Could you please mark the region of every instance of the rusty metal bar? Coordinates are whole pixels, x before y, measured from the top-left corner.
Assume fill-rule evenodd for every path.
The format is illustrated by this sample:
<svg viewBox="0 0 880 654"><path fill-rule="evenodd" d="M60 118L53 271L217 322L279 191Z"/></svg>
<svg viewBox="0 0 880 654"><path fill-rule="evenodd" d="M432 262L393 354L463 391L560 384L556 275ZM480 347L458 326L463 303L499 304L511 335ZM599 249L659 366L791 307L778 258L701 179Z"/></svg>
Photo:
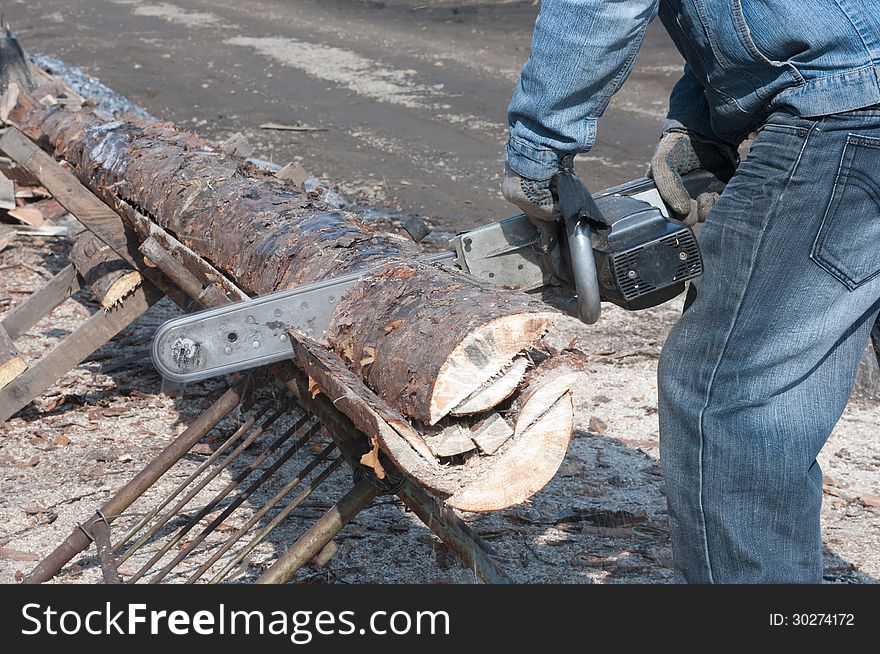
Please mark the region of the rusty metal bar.
<svg viewBox="0 0 880 654"><path fill-rule="evenodd" d="M198 536L158 573L151 578L150 583L157 584L178 564L187 556L248 498L270 478L274 475L277 470L302 448L309 439L320 429L320 425L316 423L306 431L304 435L282 454L264 471L216 517L205 528Z"/></svg>
<svg viewBox="0 0 880 654"><path fill-rule="evenodd" d="M248 419L234 431L232 435L216 450L192 473L136 524L114 545L113 550L117 551L139 531L201 474L237 440L261 418L268 412L269 406L259 410L255 415Z"/></svg>
<svg viewBox="0 0 880 654"><path fill-rule="evenodd" d="M299 420L293 426L271 443L268 447L234 478L206 505L199 510L163 547L143 566L131 578L130 583L136 582L176 544L187 533L205 516L212 510L264 462L269 455L277 449L311 417L305 416ZM239 450L243 450L249 444L246 440L230 457L234 458ZM181 507L180 503L170 515L176 514Z"/></svg>
<svg viewBox="0 0 880 654"><path fill-rule="evenodd" d="M320 551L349 522L374 499L382 492L369 479L363 478L301 536L286 553L273 564L256 582L262 584L276 584L285 583L304 565Z"/></svg>
<svg viewBox="0 0 880 654"><path fill-rule="evenodd" d="M100 520L93 525L91 534L94 539L105 585L106 584L121 584L122 582L112 550L110 546L110 531L108 522L105 520Z"/></svg>
<svg viewBox="0 0 880 654"><path fill-rule="evenodd" d="M126 561L132 554L143 546L151 538L209 483L215 478L243 451L264 432L266 427L270 426L288 409L286 407L276 411L252 432L250 436L239 444L234 451L230 454L214 469L194 487L187 492L168 513L160 517L140 539L123 553L119 558L120 565ZM303 416L296 425L300 425L309 418Z"/></svg>
<svg viewBox="0 0 880 654"><path fill-rule="evenodd" d="M492 584L510 584L515 582L493 558L493 552L460 517L424 489L408 481L397 493L398 497L420 518L422 522L442 540L447 547L455 552L469 568L473 570L484 582Z"/></svg>
<svg viewBox="0 0 880 654"><path fill-rule="evenodd" d="M248 390L250 377L239 381L205 411L179 436L163 450L160 454L80 528L76 528L64 542L38 564L30 574L25 578L23 583L36 584L46 582L54 576L75 556L86 549L90 542L84 531L93 528L95 522L104 520L103 515L111 520L126 509L134 502L203 437L227 415L239 405Z"/></svg>
<svg viewBox="0 0 880 654"><path fill-rule="evenodd" d="M260 409L252 416L243 422L221 446L180 484L164 498L136 524L130 528L114 546L114 551L118 550L141 530L145 526L166 506L199 476L237 440L268 412L269 406ZM129 557L125 556L122 561Z"/></svg>
<svg viewBox="0 0 880 654"><path fill-rule="evenodd" d="M229 571L236 566L302 503L331 474L342 465L345 459L337 458L329 465L270 521L233 559L209 583L217 583L224 578ZM185 582L189 584L195 582L252 527L283 499L315 467L335 448L335 444L331 444L324 450L290 482L283 488L243 526L204 564Z"/></svg>

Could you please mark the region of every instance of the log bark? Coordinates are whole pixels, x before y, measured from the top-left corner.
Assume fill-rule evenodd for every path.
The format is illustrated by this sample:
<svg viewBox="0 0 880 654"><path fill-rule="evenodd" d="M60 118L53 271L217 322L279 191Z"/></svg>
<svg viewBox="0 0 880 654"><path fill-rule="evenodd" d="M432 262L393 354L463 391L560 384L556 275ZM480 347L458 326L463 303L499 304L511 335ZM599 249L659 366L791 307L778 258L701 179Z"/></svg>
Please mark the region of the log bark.
<svg viewBox="0 0 880 654"><path fill-rule="evenodd" d="M88 184L107 189L172 232L185 245L206 258L248 292L263 294L358 270L379 269L338 303L328 342L379 395L407 416L432 425L505 369L518 354L537 342L557 314L524 294L498 289L437 265L413 264L414 246L399 236L374 232L352 214L334 210L290 184L272 178L220 152L216 146L194 135L176 132L169 124L133 118L128 121L107 121L88 108L76 112L59 105L46 108L22 92L9 118L34 140L51 143L59 155L76 166Z"/></svg>
<svg viewBox="0 0 880 654"><path fill-rule="evenodd" d="M345 400L352 411L363 409L363 428L403 470L428 487L450 498L452 506L468 510L494 510L524 500L549 481L561 462L572 434L572 397L566 388L556 393L534 420L520 430L518 412L502 416L516 435L502 441L490 452L476 448L461 460L441 461L416 431L457 421L476 434L498 404L516 402L524 390L534 395L539 375L527 374L524 353L537 344L559 315L526 294L492 286L444 266L417 261L415 245L399 236L374 232L353 214L337 210L288 181L279 180L221 152L217 146L195 135L177 132L170 124L134 118L111 121L86 107L75 111L61 105L46 107L33 99L53 91L39 88L33 94L19 93L8 119L31 138L71 164L84 183L118 211L123 206L156 222L195 254L206 259L246 292L259 295L357 271L366 277L337 302L327 340L318 344L332 349L349 367L346 372L325 358L310 356L314 371L327 375L323 383L341 393L353 384L339 382L347 372L362 380L368 391L355 401ZM376 410L386 406L395 416Z"/></svg>
<svg viewBox="0 0 880 654"><path fill-rule="evenodd" d="M69 258L102 308L111 309L140 286L143 280L140 274L132 268L108 246L102 242L90 232L86 231L79 236L70 250Z"/></svg>

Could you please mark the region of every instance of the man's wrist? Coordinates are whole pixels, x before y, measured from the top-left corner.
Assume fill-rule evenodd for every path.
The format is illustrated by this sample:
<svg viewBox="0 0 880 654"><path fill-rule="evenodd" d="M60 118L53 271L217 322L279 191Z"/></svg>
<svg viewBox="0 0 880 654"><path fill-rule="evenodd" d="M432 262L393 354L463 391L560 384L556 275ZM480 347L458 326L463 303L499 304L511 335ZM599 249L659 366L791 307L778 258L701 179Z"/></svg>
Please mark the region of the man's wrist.
<svg viewBox="0 0 880 654"><path fill-rule="evenodd" d="M525 141L521 138L511 135L505 148L505 160L512 170L524 178L541 182L547 181L559 172L572 167L574 155L567 153L563 153L544 147L536 146Z"/></svg>

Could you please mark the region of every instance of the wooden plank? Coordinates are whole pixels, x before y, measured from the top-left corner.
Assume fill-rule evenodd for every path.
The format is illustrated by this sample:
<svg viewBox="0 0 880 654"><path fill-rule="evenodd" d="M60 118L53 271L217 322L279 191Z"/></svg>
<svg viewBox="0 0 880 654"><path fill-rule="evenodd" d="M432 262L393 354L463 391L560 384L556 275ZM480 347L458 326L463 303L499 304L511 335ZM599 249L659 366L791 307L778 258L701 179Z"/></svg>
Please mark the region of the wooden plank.
<svg viewBox="0 0 880 654"><path fill-rule="evenodd" d="M127 251L129 244L134 244L138 241L132 231L127 230L121 217L112 209L90 192L86 190L73 173L59 165L55 159L40 148L14 127L8 127L0 136L0 150L36 177L61 205L99 238L121 254Z"/></svg>
<svg viewBox="0 0 880 654"><path fill-rule="evenodd" d="M136 233L124 222L121 216L82 184L74 174L62 166L15 127L8 127L0 131L0 150L33 175L67 211L74 215L81 223L147 279L166 294L183 309L187 310L191 303L187 297L160 272L145 265L136 251L139 240Z"/></svg>
<svg viewBox="0 0 880 654"><path fill-rule="evenodd" d="M51 312L65 300L80 290L81 286L81 279L72 265L68 265L43 286L7 313L0 324L12 340L17 339Z"/></svg>
<svg viewBox="0 0 880 654"><path fill-rule="evenodd" d="M76 331L61 342L35 365L17 378L0 392L0 421L5 421L42 393L71 369L117 334L162 297L163 293L145 281L143 286L122 301L118 308L110 311L99 311L81 325Z"/></svg>

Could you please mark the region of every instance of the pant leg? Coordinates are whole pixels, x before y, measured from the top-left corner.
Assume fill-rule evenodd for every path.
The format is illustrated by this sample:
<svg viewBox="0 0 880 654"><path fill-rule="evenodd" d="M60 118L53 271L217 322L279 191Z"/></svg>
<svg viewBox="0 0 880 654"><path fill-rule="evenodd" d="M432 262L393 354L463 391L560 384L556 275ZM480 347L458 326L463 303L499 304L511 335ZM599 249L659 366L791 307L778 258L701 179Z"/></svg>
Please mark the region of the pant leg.
<svg viewBox="0 0 880 654"><path fill-rule="evenodd" d="M822 495L822 475L816 457L845 408L868 337L880 307L880 111L863 111L813 121L774 113L712 212L700 236L706 273L695 284L696 298L673 329L664 345L659 367L661 453L676 568L688 582L750 583L822 582L822 549L819 520Z"/></svg>

